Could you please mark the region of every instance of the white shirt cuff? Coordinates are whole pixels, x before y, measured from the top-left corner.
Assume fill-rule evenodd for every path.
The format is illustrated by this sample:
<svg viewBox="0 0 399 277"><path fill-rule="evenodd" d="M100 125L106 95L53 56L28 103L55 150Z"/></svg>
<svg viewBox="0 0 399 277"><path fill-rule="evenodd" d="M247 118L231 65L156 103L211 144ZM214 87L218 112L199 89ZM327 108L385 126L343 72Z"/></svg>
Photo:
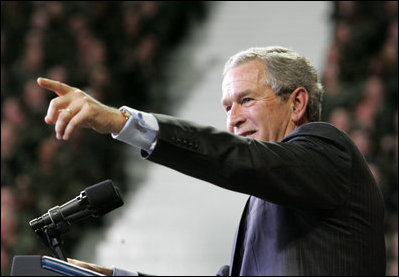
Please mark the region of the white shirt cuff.
<svg viewBox="0 0 399 277"><path fill-rule="evenodd" d="M159 126L157 121L154 115L136 110L126 106L123 106L118 109L124 109L130 113L131 117L127 121L125 125L119 134L111 134L113 138L143 150L150 154L155 147L159 130Z"/></svg>

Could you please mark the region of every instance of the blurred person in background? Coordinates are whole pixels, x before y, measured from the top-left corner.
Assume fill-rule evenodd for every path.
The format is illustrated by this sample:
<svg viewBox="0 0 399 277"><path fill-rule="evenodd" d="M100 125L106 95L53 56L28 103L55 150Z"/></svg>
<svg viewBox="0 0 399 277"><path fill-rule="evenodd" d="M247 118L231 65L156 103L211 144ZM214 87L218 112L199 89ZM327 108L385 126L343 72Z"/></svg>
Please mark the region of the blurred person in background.
<svg viewBox="0 0 399 277"><path fill-rule="evenodd" d="M348 133L350 132L352 128L351 124L352 120L351 120L349 111L347 109L338 107L334 109L331 113L329 117L329 122L338 128L339 128L345 132Z"/></svg>

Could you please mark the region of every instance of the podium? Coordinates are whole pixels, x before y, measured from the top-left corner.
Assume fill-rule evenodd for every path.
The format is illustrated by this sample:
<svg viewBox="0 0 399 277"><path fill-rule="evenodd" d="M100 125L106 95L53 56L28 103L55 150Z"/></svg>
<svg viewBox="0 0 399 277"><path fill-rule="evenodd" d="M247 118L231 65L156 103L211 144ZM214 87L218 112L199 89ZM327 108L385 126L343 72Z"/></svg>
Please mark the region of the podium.
<svg viewBox="0 0 399 277"><path fill-rule="evenodd" d="M33 255L21 255L19 256L14 256L12 265L11 270L10 276L105 276L101 274L69 263L52 257L47 256Z"/></svg>

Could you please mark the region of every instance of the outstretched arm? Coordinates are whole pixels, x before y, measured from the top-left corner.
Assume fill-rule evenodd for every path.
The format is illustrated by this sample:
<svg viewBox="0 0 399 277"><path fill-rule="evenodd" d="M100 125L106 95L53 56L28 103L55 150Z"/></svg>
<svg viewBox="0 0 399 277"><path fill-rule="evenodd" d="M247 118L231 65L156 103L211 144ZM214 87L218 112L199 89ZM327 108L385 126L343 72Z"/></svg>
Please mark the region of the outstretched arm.
<svg viewBox="0 0 399 277"><path fill-rule="evenodd" d="M45 119L46 124L55 124L56 138L61 139L68 140L73 132L78 127L82 127L91 128L102 134L115 133L119 133L122 129L126 122L125 116L116 108L106 106L78 88L72 87L60 82L44 78L38 78L37 83L42 87L54 92L59 96L51 100Z"/></svg>

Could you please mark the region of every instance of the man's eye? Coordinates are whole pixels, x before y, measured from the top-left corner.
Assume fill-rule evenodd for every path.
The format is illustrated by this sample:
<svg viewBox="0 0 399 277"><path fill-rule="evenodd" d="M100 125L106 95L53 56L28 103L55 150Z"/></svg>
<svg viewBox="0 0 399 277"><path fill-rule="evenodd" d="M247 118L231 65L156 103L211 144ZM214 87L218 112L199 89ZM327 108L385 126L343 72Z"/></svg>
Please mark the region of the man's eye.
<svg viewBox="0 0 399 277"><path fill-rule="evenodd" d="M247 103L251 101L252 100L254 99L247 97L243 99L242 102L243 103Z"/></svg>
<svg viewBox="0 0 399 277"><path fill-rule="evenodd" d="M225 109L226 112L229 112L231 110L231 106L226 106Z"/></svg>

